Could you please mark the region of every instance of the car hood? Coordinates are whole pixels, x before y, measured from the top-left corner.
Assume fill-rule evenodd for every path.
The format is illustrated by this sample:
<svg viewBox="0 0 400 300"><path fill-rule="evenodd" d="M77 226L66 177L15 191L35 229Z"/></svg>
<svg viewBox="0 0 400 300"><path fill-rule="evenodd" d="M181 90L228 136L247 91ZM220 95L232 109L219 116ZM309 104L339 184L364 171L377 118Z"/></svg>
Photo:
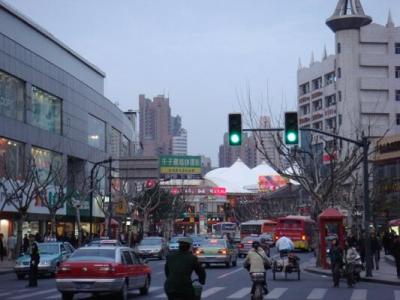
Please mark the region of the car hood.
<svg viewBox="0 0 400 300"><path fill-rule="evenodd" d="M47 261L57 259L59 258L59 255L57 254L40 254L40 260L41 262L47 260ZM16 263L29 262L30 262L30 255L25 255L21 257L19 257L16 261Z"/></svg>

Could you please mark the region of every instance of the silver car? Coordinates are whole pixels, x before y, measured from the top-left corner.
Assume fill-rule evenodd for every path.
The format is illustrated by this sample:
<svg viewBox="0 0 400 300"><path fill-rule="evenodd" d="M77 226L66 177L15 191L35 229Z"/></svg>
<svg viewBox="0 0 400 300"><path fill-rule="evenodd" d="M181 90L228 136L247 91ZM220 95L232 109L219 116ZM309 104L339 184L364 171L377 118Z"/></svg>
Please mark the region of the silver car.
<svg viewBox="0 0 400 300"><path fill-rule="evenodd" d="M158 237L145 237L140 243L138 247L138 251L139 255L143 258L157 258L161 260L165 259L168 253L168 246L164 238Z"/></svg>

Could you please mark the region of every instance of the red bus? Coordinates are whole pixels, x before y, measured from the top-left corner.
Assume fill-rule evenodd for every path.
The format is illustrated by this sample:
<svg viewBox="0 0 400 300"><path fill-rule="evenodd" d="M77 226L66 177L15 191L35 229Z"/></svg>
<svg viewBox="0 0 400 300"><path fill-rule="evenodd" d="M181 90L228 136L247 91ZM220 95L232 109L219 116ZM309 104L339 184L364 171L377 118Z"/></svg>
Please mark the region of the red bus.
<svg viewBox="0 0 400 300"><path fill-rule="evenodd" d="M253 235L270 234L274 239L275 229L277 222L270 220L252 220L240 224L240 235L241 239L242 239L247 236Z"/></svg>
<svg viewBox="0 0 400 300"><path fill-rule="evenodd" d="M313 241L314 237L313 234L315 231L315 222L310 217L302 216L288 216L286 217L278 218L275 233L275 240L277 240L283 236L290 238L293 242L296 249L311 251L313 246Z"/></svg>

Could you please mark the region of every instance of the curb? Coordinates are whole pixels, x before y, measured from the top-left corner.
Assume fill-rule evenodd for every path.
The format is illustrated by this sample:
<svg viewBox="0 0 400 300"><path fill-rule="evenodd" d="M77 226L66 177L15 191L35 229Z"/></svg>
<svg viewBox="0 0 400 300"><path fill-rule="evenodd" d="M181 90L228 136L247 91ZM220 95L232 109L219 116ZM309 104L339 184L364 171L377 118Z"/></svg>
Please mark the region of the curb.
<svg viewBox="0 0 400 300"><path fill-rule="evenodd" d="M398 286L400 286L400 281L396 281L386 280L375 278L365 277L361 277L361 281L366 282L378 283L383 284ZM309 268L305 267L304 270L305 271L311 273L328 276L332 277L332 274L329 272L317 270L313 268Z"/></svg>

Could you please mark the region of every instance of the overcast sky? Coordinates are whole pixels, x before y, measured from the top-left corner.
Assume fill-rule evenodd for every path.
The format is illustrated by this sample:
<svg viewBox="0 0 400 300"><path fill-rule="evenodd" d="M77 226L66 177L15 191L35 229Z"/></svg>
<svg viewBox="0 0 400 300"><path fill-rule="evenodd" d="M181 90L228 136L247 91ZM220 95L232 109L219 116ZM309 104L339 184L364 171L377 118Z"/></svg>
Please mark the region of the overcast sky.
<svg viewBox="0 0 400 300"><path fill-rule="evenodd" d="M333 52L334 34L325 26L325 21L333 12L338 0L133 0L5 0L31 18L73 49L106 72L105 95L113 101L118 101L122 110L138 108L138 95L143 93L150 98L159 94L169 95L172 113L182 115L183 125L189 132L189 154L204 154L212 158L214 167L218 165L218 149L227 127L227 113L240 110L240 103L250 90L253 101L266 101L268 95L274 112L279 115L282 105L290 110L296 108L296 74L299 57L306 66L310 61L311 51L315 52L315 58L320 60L325 44L329 54ZM399 0L362 0L366 13L372 16L375 23L386 24L388 10L391 9L396 25L400 25L400 9Z"/></svg>

